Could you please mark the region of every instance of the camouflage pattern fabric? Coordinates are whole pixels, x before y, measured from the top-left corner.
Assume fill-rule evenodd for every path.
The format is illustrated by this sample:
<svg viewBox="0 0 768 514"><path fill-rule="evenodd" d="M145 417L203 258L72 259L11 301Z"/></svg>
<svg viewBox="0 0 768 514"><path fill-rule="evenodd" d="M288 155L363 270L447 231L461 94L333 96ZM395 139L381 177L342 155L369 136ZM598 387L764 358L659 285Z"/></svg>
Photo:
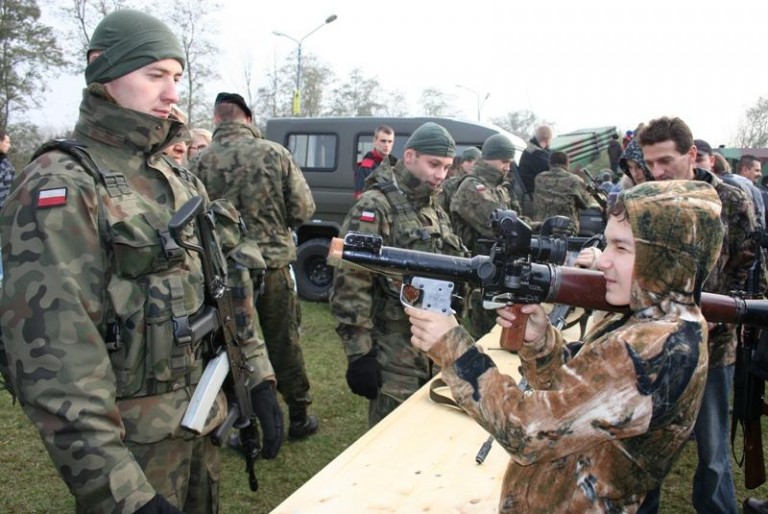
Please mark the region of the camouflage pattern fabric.
<svg viewBox="0 0 768 514"><path fill-rule="evenodd" d="M534 195L534 220L543 221L553 216L564 216L570 219L568 236L576 236L579 232L579 210L589 207L591 199L586 189L586 184L579 177L560 167L555 167L550 170L537 175L535 181L536 187Z"/></svg>
<svg viewBox="0 0 768 514"><path fill-rule="evenodd" d="M296 257L296 248L291 229L308 220L315 211L314 199L301 171L288 150L276 143L263 139L255 127L237 122L222 122L214 132L212 142L194 164L193 169L206 186L212 199L226 198L239 210L244 220L248 237L257 243L267 265L264 293L258 298L256 309L270 358L278 379L278 388L289 407L308 405L311 401L309 380L306 374L299 338L300 307L288 266Z"/></svg>
<svg viewBox="0 0 768 514"><path fill-rule="evenodd" d="M636 253L629 313L622 317L610 316L590 330L583 344L566 345L560 333L550 325L540 340L526 343L520 351L523 373L530 386L523 393L512 378L502 374L462 328L457 326L430 350L430 357L443 368L443 376L458 403L502 445L511 458L504 478L499 506L500 513L571 513L635 512L647 492L659 485L680 454L694 426L707 376L706 323L694 301L699 276L705 275L717 260L722 238L719 198L710 186L692 181L648 182L623 193L635 241Z"/></svg>
<svg viewBox="0 0 768 514"><path fill-rule="evenodd" d="M437 195L437 200L439 205L445 212L450 214L450 203L458 188L463 177L468 175L464 173L458 174L458 173L453 176L447 177L443 183L442 183Z"/></svg>
<svg viewBox="0 0 768 514"><path fill-rule="evenodd" d="M289 151L277 143L261 138L255 128L238 122L223 122L215 130L211 144L201 154L191 169L204 183L212 199L224 198L230 201L240 212L247 228L248 236L257 243L269 268L279 268L287 266L296 259L296 250L291 230L309 219L315 211L314 199L301 171L294 161Z"/></svg>
<svg viewBox="0 0 768 514"><path fill-rule="evenodd" d="M757 223L751 202L745 192L738 188L727 184L710 172L696 168L695 173L695 180L707 183L714 187L722 203L721 219L725 228L721 253L715 266L704 284L703 291L727 295L744 289L747 275L754 261L755 255L754 242L748 236L755 230ZM709 333L709 367L721 367L736 363L736 326L732 324L719 324Z"/></svg>
<svg viewBox="0 0 768 514"><path fill-rule="evenodd" d="M43 154L20 172L0 215L6 283L0 299L0 320L14 387L24 410L36 427L55 466L75 497L79 512L134 512L160 491L185 512L212 512L187 503L189 489L174 489L182 482L191 483L205 467L211 472L210 495L215 495L218 462L214 452L203 451L202 440L179 426L203 367L200 341L181 346L174 341L173 318L195 314L203 303L203 277L198 256L182 251L167 257L159 236L176 210L193 195L207 196L202 185L191 173L172 167L160 150L182 138L186 131L178 121L157 118L120 107L103 98L100 87L85 91L75 133L99 167L110 174L110 181L96 181L71 155L56 151ZM213 429L226 414L226 401L221 394L205 425L204 434ZM153 459L157 466L166 461L165 473L144 471L143 464ZM253 358L267 360L262 346L248 350ZM191 459L195 464L178 469L171 466ZM194 238L191 226L181 237ZM268 376L253 376L258 383Z"/></svg>
<svg viewBox="0 0 768 514"><path fill-rule="evenodd" d="M371 426L408 398L431 377L429 358L410 344L410 324L399 301L400 280L355 269L336 269L330 300L331 313L338 322L337 332L341 338L348 359L352 361L374 350L382 373L382 385L379 391L379 399L372 401L369 420ZM381 235L385 245L452 255L466 255L458 238L452 231L446 213L437 206L433 190L413 176L400 161L391 171L397 186L411 206L410 215L395 209L384 192L375 187L364 192L349 211L342 228L342 234L351 231Z"/></svg>
<svg viewBox="0 0 768 514"><path fill-rule="evenodd" d="M456 191L451 197L451 219L454 230L461 238L465 246L470 249L473 255L488 255L489 245L478 244L479 239L491 240L495 239L495 233L489 222L491 214L497 209L510 209L520 213L520 207L518 201L503 184L505 178L503 173L481 160L475 164L470 175L460 183ZM470 331L473 337L480 337L490 331L495 324L496 312L483 309L480 289L471 292L469 298L469 310L468 314Z"/></svg>

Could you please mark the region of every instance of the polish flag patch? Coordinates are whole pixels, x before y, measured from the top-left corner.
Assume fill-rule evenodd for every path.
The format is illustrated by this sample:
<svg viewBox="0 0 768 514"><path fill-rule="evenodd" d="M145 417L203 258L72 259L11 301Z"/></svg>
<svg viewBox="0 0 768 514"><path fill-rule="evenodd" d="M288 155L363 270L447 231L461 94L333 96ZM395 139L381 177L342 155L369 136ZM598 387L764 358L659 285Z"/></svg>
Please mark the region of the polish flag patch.
<svg viewBox="0 0 768 514"><path fill-rule="evenodd" d="M41 190L38 195L37 208L43 208L66 205L67 201L67 187L63 187L59 188Z"/></svg>
<svg viewBox="0 0 768 514"><path fill-rule="evenodd" d="M476 184L475 189L476 187L476 191L481 192L486 190L486 186L483 184Z"/></svg>
<svg viewBox="0 0 768 514"><path fill-rule="evenodd" d="M375 221L376 220L376 216L375 212L366 210L361 213L359 220L362 222L366 222L371 223Z"/></svg>

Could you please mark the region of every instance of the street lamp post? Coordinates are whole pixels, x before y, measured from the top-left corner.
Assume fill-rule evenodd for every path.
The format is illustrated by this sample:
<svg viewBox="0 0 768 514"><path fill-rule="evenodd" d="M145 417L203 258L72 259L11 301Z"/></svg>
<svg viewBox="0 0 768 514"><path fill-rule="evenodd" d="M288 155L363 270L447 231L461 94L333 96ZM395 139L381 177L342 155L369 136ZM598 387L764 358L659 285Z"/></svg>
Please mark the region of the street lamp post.
<svg viewBox="0 0 768 514"><path fill-rule="evenodd" d="M279 31L273 31L273 34L280 37L284 37L293 41L297 44L297 65L295 83L295 88L292 106L292 112L294 116L299 116L301 113L301 84L302 62L302 44L304 40L321 28L337 19L337 15L333 14L326 18L324 22L302 37L298 39Z"/></svg>
<svg viewBox="0 0 768 514"><path fill-rule="evenodd" d="M481 110L483 105L490 95L489 91L481 101L480 99L480 93L470 88L460 84L455 84L456 87L461 88L472 93L476 96L477 114L477 120L481 122Z"/></svg>

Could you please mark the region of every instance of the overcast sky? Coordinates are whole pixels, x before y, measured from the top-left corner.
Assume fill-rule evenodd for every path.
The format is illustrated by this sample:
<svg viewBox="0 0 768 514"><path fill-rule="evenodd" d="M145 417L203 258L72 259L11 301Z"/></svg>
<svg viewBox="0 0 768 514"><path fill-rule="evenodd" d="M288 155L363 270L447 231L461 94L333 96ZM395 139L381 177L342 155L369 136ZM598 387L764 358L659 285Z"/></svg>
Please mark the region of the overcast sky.
<svg viewBox="0 0 768 514"><path fill-rule="evenodd" d="M419 93L426 87L437 87L453 96L457 110L467 119L476 119L477 99L489 95L482 107L483 120L525 108L554 123L559 134L578 128L615 125L623 131L659 115L678 115L688 122L696 136L716 145L730 142L747 107L768 94L768 69L765 65L768 46L760 21L768 19L768 2L761 0L646 0L640 3L612 0L555 0L446 2L430 0L392 0L381 2L350 0L290 0L276 1L222 0L225 6L219 18L220 81L210 87L211 100L219 90L235 90L242 68L242 59L250 53L257 71L282 63L297 44L272 32L281 31L299 40L334 13L339 18L305 39L302 49L330 66L340 78L359 66L366 76L375 76L386 90L401 90L415 110ZM51 83L54 90L46 99L43 109L32 117L35 122L67 128L77 115L82 77L64 77Z"/></svg>

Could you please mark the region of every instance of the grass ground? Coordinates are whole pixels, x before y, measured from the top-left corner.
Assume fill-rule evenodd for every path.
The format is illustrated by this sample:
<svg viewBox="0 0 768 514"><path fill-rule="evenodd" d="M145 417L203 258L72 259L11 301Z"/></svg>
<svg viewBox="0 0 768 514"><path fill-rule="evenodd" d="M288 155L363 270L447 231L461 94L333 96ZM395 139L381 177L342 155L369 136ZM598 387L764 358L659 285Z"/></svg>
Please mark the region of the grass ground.
<svg viewBox="0 0 768 514"><path fill-rule="evenodd" d="M366 404L364 400L350 393L344 380L346 361L326 304L303 303L303 348L315 401L310 410L320 417L321 428L319 433L303 442L287 442L275 461L258 461L256 469L261 489L255 494L249 491L242 461L230 450L223 452L222 509L223 514L246 513L268 513L313 475L356 440L366 430ZM2 393L0 399L0 512L17 514L38 513L74 513L74 503L50 462L34 429L17 405L12 405L9 395ZM662 498L662 514L684 514L693 512L689 502L691 481L696 462L695 443L689 443L680 461L666 480ZM743 488L743 473L736 467L735 478L739 502L749 495L768 499L768 485L748 492ZM763 452L768 456L768 423L763 423L763 433L767 434Z"/></svg>

